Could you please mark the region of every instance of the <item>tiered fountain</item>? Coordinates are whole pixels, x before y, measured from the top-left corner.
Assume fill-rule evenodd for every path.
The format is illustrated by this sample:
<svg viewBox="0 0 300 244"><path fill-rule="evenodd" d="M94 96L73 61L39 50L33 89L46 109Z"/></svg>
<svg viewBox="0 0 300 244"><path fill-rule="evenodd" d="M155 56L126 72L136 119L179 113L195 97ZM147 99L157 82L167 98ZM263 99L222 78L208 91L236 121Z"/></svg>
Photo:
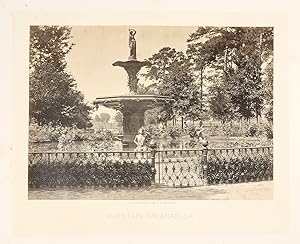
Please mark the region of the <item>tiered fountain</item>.
<svg viewBox="0 0 300 244"><path fill-rule="evenodd" d="M144 124L144 115L146 110L161 106L165 103L172 101L170 97L165 96L149 95L137 95L138 81L137 75L141 68L145 66L149 66L152 64L147 61L138 61L136 58L136 42L135 37L136 31L132 29L129 29L129 41L130 55L127 61L118 61L112 64L114 66L118 66L123 67L126 71L128 75L128 86L130 91L130 95L117 96L107 97L101 97L97 98L94 102L95 105L101 105L106 107L115 109L121 111L123 115L123 138L122 142L123 146L123 150L132 150L135 146L133 142L134 138L138 131Z"/></svg>

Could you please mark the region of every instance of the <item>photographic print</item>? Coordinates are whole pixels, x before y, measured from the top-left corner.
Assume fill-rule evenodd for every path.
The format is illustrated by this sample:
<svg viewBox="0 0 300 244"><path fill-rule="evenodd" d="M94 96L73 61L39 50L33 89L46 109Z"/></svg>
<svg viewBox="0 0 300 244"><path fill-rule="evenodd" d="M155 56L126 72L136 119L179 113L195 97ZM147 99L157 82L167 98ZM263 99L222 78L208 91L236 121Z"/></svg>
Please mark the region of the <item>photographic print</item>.
<svg viewBox="0 0 300 244"><path fill-rule="evenodd" d="M29 29L29 84L28 199L81 200L267 200L273 199L273 96L274 28L255 26L121 26L31 25Z"/></svg>

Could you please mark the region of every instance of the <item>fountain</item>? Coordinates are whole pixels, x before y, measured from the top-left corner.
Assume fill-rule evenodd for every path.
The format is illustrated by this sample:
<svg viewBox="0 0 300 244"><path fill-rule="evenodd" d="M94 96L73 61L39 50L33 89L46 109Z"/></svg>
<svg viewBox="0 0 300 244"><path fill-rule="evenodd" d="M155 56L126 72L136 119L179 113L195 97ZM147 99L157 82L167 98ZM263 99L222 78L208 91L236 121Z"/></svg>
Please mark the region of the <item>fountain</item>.
<svg viewBox="0 0 300 244"><path fill-rule="evenodd" d="M120 111L123 115L123 138L122 142L123 146L123 150L131 150L135 148L133 141L135 136L140 128L144 125L144 116L146 110L161 106L164 104L173 100L169 97L165 96L149 95L137 95L138 83L138 79L137 75L141 68L145 66L149 66L152 64L147 61L138 61L136 57L136 42L135 37L136 31L132 29L129 29L129 44L130 54L127 61L118 61L112 64L114 66L118 66L124 68L128 75L128 84L130 95L115 96L109 97L100 97L95 99L94 103L96 106L100 105Z"/></svg>

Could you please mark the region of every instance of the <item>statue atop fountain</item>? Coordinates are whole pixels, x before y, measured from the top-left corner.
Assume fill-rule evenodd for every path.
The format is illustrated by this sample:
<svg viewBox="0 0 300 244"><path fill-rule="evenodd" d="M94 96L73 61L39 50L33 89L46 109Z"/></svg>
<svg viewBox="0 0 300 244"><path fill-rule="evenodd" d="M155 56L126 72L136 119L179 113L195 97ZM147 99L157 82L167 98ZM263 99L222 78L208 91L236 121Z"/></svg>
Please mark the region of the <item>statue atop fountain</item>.
<svg viewBox="0 0 300 244"><path fill-rule="evenodd" d="M128 59L129 60L136 60L136 42L135 37L136 31L133 29L129 29L129 41L130 55Z"/></svg>
<svg viewBox="0 0 300 244"><path fill-rule="evenodd" d="M128 84L130 95L117 96L111 97L105 97L97 98L94 102L95 105L101 105L106 107L115 109L121 111L123 115L123 150L131 150L135 148L134 140L135 136L140 128L144 125L144 114L146 110L161 106L166 103L174 101L172 99L166 96L148 95L137 95L138 83L138 79L137 75L141 68L145 66L149 66L152 64L148 61L141 61L137 60L136 55L136 38L135 40L136 31L133 29L129 29L129 56L127 61L118 61L114 63L113 62L113 66L118 66L124 68L128 75Z"/></svg>
<svg viewBox="0 0 300 244"><path fill-rule="evenodd" d="M137 75L141 68L145 66L150 66L151 64L150 62L146 61L138 61L136 58L136 42L135 38L136 32L134 29L129 29L129 54L128 61L118 61L112 64L115 66L123 67L126 71L128 75L128 86L131 93L135 94L137 93L138 85L138 80Z"/></svg>

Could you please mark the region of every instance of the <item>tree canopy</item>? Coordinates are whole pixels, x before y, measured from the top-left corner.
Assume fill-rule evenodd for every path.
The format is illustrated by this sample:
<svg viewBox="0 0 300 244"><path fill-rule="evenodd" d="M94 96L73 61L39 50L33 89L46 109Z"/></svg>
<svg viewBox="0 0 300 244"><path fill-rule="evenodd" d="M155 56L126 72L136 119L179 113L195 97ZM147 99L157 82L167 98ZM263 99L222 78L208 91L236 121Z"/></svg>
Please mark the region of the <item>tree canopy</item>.
<svg viewBox="0 0 300 244"><path fill-rule="evenodd" d="M73 76L67 70L66 56L71 50L74 43L71 42L71 28L64 26L30 26L30 75L29 80L30 112L30 119L34 119L40 124L46 124L51 123L55 125L71 126L75 125L79 128L91 127L90 119L90 113L92 106L85 102L83 94L76 88L76 82Z"/></svg>
<svg viewBox="0 0 300 244"><path fill-rule="evenodd" d="M156 92L156 94L173 97L174 101L173 103L169 103L165 105L160 114L159 120L164 121L172 119L176 116L182 116L180 117L190 116L194 118L199 116L199 114L195 112L200 103L199 87L195 82L195 77L191 69L191 64L187 56L182 52L177 51L173 48L165 47L148 59L153 64L148 68L148 72L144 76L148 79L154 82L151 87L151 90Z"/></svg>
<svg viewBox="0 0 300 244"><path fill-rule="evenodd" d="M214 116L223 120L227 118L240 117L247 119L260 116L266 100L266 89L263 89L264 85L263 80L263 64L267 62L273 54L273 28L265 27L199 27L196 32L190 34L188 41L188 48L187 52L193 63L196 71L204 71L206 68L206 73L212 77L206 77L207 81L211 83L209 87L209 100L210 108ZM272 81L269 79L268 87L272 87Z"/></svg>

